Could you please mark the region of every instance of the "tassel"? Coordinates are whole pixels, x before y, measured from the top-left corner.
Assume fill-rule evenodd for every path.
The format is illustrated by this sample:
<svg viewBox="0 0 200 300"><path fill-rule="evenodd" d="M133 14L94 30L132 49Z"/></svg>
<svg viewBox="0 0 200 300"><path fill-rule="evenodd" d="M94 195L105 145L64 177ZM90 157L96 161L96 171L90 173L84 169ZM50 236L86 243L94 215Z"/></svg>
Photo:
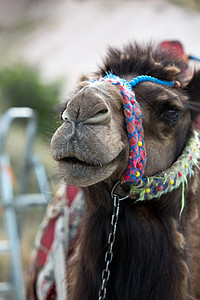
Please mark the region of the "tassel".
<svg viewBox="0 0 200 300"><path fill-rule="evenodd" d="M182 197L181 204L181 208L179 216L179 219L181 219L181 217L185 204L185 184L186 183L182 182Z"/></svg>

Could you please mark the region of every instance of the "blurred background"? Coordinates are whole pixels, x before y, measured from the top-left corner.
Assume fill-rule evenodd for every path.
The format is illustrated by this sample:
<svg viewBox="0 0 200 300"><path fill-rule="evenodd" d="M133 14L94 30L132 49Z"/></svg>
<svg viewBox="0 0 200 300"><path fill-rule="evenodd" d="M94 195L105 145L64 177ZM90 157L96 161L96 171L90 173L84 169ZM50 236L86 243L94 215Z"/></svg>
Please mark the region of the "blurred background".
<svg viewBox="0 0 200 300"><path fill-rule="evenodd" d="M22 259L24 278L26 282L26 272L35 235L38 227L44 215L47 203L53 196L59 184L56 168L51 158L49 145L52 134L60 124L60 116L56 108L59 103L64 101L70 91L74 89L76 81L84 73L91 73L100 64L108 45L121 47L128 42L135 41L143 43L151 41L157 43L167 40L178 40L182 42L186 53L200 56L200 43L199 39L200 21L200 0L80 0L0 0L0 127L0 133L3 137L0 141L0 148L4 163L4 153L9 157L9 173L12 180L10 186L6 185L5 194L1 191L5 188L1 180L0 190L0 240L7 240L9 237L7 225L6 208L3 197L11 192L14 201L17 196L22 193L26 194L35 193L42 195L44 204L39 202L29 206L24 205L22 210L13 210L16 216L21 247L20 254ZM29 107L34 109L34 118L37 117L37 133L31 135L26 131L30 118L18 118L10 112L5 118L5 113L12 107ZM2 245L0 245L0 282L12 280L11 260L9 251L1 250ZM34 165L32 161L32 154L36 155L40 165L39 174L35 176ZM0 299L17 299L15 291L11 297L0 291ZM42 186L37 183L41 180L43 166L45 170L45 181ZM0 170L2 179L6 172L1 166ZM5 123L10 124L7 132L4 127ZM12 119L12 125L8 122L10 115ZM26 187L22 187L26 177ZM48 188L44 187L48 181ZM24 167L27 162L28 168Z"/></svg>

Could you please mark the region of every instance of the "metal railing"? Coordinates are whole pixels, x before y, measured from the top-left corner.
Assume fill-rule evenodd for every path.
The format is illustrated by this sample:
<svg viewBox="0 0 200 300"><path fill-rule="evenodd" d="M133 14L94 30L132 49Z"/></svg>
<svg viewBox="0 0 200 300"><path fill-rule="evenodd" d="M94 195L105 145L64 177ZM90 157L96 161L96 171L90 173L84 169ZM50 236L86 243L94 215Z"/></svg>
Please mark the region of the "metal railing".
<svg viewBox="0 0 200 300"><path fill-rule="evenodd" d="M26 108L11 108L3 114L0 124L0 206L2 210L5 223L5 228L8 238L7 240L0 240L0 254L8 253L11 257L11 270L12 274L10 282L0 282L0 294L15 294L18 300L25 300L25 293L21 254L19 233L16 212L20 210L24 210L31 206L40 205L46 205L50 197L50 192L47 178L45 170L39 158L32 153L32 148L36 132L37 124L36 114L34 110L24 107ZM22 157L23 164L23 168L21 176L19 193L15 196L13 188L12 168L9 155L4 151L6 140L12 124L17 119L21 119L26 121L26 138L25 153ZM27 194L28 187L28 178L32 169L34 171L39 189L39 193Z"/></svg>

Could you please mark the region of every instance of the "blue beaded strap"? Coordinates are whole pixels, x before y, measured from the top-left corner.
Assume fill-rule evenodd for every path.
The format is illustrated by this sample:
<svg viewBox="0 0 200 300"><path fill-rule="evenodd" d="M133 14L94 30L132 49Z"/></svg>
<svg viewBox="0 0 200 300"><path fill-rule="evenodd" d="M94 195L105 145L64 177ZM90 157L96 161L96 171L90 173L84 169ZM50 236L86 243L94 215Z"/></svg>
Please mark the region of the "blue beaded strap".
<svg viewBox="0 0 200 300"><path fill-rule="evenodd" d="M146 75L143 75L139 76L131 80L129 83L132 87L132 88L136 86L138 83L142 82L147 81L159 84L170 86L175 86L175 81L165 81L157 79L157 78Z"/></svg>
<svg viewBox="0 0 200 300"><path fill-rule="evenodd" d="M196 57L192 55L189 55L189 59L195 60L200 62L200 58Z"/></svg>

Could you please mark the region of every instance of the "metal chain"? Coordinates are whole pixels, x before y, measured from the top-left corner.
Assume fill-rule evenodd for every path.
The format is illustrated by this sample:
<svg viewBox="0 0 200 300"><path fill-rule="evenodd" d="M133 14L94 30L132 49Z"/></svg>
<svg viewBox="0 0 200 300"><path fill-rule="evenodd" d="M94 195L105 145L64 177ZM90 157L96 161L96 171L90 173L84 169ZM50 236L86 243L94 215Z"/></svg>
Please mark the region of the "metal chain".
<svg viewBox="0 0 200 300"><path fill-rule="evenodd" d="M99 291L99 295L98 300L104 300L106 297L106 291L107 293L106 286L108 281L110 277L110 271L109 266L113 258L113 247L115 240L116 231L117 225L118 220L120 199L118 195L114 194L112 195L113 199L113 211L111 221L111 231L108 237L108 249L106 253L105 254L105 258L104 258L106 265L105 269L102 272L102 282L101 287Z"/></svg>

